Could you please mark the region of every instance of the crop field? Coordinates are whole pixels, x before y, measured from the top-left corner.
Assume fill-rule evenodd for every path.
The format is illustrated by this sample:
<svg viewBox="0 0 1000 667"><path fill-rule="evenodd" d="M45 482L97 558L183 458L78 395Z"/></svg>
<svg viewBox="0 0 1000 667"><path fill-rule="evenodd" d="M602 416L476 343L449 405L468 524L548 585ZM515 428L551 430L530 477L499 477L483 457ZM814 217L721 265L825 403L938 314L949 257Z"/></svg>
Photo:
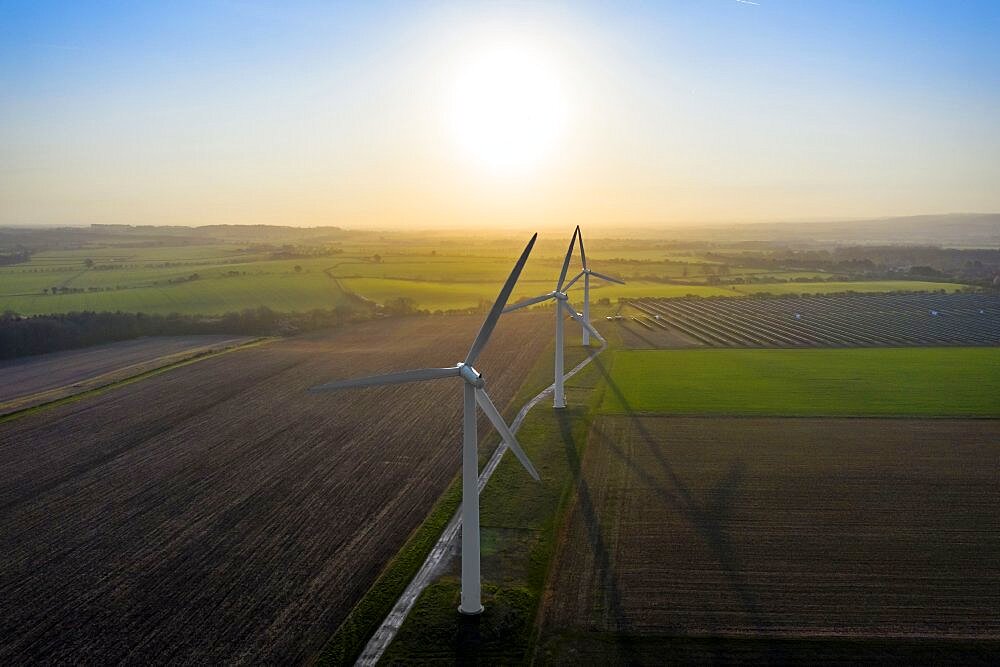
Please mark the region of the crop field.
<svg viewBox="0 0 1000 667"><path fill-rule="evenodd" d="M615 415L599 417L592 426L568 521L553 564L543 607L537 661L560 664L632 664L692 660L704 662L836 663L908 658L919 662L988 662L995 660L1000 629L1000 524L996 510L1000 497L996 466L1000 420L969 420L709 418Z"/></svg>
<svg viewBox="0 0 1000 667"><path fill-rule="evenodd" d="M280 247L241 242L190 243L168 238L144 241L155 245L96 243L92 246L37 252L28 262L0 267L0 312L10 310L25 316L85 310L215 315L260 306L286 312L335 307L350 302L349 292L381 304L404 297L421 310L468 309L495 296L496 285L505 278L524 239L443 236L435 243L398 232L386 235L343 233L341 240L307 248L319 254L289 258L281 256ZM814 271L752 268L722 263L693 254L679 254L663 243L594 242L590 257L596 270L628 280L624 287L593 280L594 298L608 300L694 296L741 296L763 292L784 293L959 289L959 284L907 281L829 282L835 275ZM539 241L514 297L527 297L551 288L559 271L569 236L547 235ZM709 282L732 278L747 284L714 285ZM570 276L579 269L579 254L574 257ZM578 284L573 298L580 300Z"/></svg>
<svg viewBox="0 0 1000 667"><path fill-rule="evenodd" d="M190 336L150 337L0 362L0 415L84 391L198 355L235 346L253 340L248 337L217 335L188 335Z"/></svg>
<svg viewBox="0 0 1000 667"><path fill-rule="evenodd" d="M158 313L219 314L263 305L279 311L304 311L316 308L328 309L347 302L349 298L323 269L333 263L330 258L293 261L269 261L183 266L126 268L106 271L77 269L54 273L32 273L27 269L8 269L0 273L0 310L12 310L23 315L86 310Z"/></svg>
<svg viewBox="0 0 1000 667"><path fill-rule="evenodd" d="M460 465L460 386L445 381L312 396L305 391L321 381L394 369L451 364L463 356L481 320L477 317L449 318L445 328L437 317L370 321L322 335L305 336L214 357L125 386L0 424L4 474L0 480L0 636L0 662L15 664L46 662L302 662L315 654L454 477ZM548 341L537 335L537 315L504 317L480 364L497 404L506 406Z"/></svg>
<svg viewBox="0 0 1000 667"><path fill-rule="evenodd" d="M1000 416L1000 348L893 348L885 349L721 350L707 349L673 350L615 350L610 375L616 390L605 392L601 410L607 413L738 414L813 416L825 415Z"/></svg>
<svg viewBox="0 0 1000 667"><path fill-rule="evenodd" d="M663 329L677 332L710 347L872 347L926 345L1000 345L1000 296L984 294L892 294L818 296L732 300L708 299L637 299L628 302L635 322L649 330Z"/></svg>
<svg viewBox="0 0 1000 667"><path fill-rule="evenodd" d="M497 282L437 282L402 279L356 278L338 280L344 288L367 299L383 304L395 298L410 298L418 308L432 311L437 310L463 309L475 306L486 300L495 298ZM526 297L553 290L554 282L535 283L535 289L531 290L532 283L520 281L518 285L518 293Z"/></svg>

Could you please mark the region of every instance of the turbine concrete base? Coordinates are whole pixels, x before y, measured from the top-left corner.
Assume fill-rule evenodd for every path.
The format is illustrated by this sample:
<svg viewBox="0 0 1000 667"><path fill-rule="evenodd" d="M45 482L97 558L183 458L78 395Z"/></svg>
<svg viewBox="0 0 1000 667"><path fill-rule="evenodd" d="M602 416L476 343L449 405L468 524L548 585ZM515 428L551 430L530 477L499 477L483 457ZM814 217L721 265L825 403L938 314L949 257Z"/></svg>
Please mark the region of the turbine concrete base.
<svg viewBox="0 0 1000 667"><path fill-rule="evenodd" d="M482 614L484 610L484 608L481 604L478 610L468 611L464 610L461 606L458 607L458 611L461 615L468 616L476 616Z"/></svg>

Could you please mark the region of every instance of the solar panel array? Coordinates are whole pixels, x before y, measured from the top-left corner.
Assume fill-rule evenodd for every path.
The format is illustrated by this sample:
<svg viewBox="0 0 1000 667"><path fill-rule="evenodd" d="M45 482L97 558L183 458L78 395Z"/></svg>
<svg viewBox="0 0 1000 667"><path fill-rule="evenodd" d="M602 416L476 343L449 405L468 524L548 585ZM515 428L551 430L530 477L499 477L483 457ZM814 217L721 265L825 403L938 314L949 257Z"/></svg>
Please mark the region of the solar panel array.
<svg viewBox="0 0 1000 667"><path fill-rule="evenodd" d="M885 294L849 294L759 298L707 298L635 299L627 302L641 313L636 319L645 326L676 330L706 346L717 347L867 347L904 346L977 346L1000 345L1000 295L980 293L889 293Z"/></svg>

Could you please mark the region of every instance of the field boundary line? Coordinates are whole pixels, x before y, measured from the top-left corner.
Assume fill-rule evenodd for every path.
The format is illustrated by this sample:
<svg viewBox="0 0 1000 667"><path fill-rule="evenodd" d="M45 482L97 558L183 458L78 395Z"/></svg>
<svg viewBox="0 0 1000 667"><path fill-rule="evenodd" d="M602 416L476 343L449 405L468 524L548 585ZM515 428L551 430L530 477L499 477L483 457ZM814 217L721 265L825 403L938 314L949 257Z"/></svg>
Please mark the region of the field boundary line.
<svg viewBox="0 0 1000 667"><path fill-rule="evenodd" d="M420 568L366 645L362 653L355 663L356 667L370 667L376 665L396 635L420 595L434 579L440 570L457 551L456 543L461 527L461 506L459 506ZM480 473L477 486L480 495L509 447L501 441ZM516 434L531 410L554 391L554 382L524 404L510 425L511 432ZM573 377L608 348L607 341L602 341L602 345L563 376L564 381Z"/></svg>
<svg viewBox="0 0 1000 667"><path fill-rule="evenodd" d="M55 407L92 397L125 385L143 380L148 378L174 369L228 353L272 342L276 338L270 337L261 337L219 350L204 352L123 378L67 396L0 415L0 425L7 422Z"/></svg>
<svg viewBox="0 0 1000 667"><path fill-rule="evenodd" d="M252 338L238 342L240 337L234 337L214 344L210 343L177 352L165 354L155 358L139 361L74 382L15 397L0 404L0 415L8 414L37 405L44 405L60 398L67 398L91 389L108 386L119 380L127 379L148 371L215 352L223 351L245 343L252 342L258 338ZM65 394L76 387L81 387L81 391ZM13 406L38 401L32 405L26 405L22 408ZM4 412L9 407L14 407L8 412ZM77 350L67 350L64 352L72 352ZM44 398L52 395L56 398ZM78 348L83 351L88 348Z"/></svg>
<svg viewBox="0 0 1000 667"><path fill-rule="evenodd" d="M860 413L838 414L820 413L808 414L767 413L686 412L638 411L609 411L597 410L597 416L615 417L632 416L648 418L679 419L724 419L743 420L766 419L803 420L869 420L892 421L994 421L1000 419L1000 416L979 413L967 414L898 414Z"/></svg>

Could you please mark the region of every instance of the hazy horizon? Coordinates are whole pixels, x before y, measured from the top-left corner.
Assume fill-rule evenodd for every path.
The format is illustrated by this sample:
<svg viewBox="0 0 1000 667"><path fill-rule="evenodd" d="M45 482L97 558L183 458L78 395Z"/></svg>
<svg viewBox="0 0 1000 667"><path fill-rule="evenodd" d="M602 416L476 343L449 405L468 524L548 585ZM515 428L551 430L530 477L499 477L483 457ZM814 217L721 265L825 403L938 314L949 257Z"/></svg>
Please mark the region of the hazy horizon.
<svg viewBox="0 0 1000 667"><path fill-rule="evenodd" d="M529 229L541 232L564 232L567 225L576 225L571 220L564 223L549 223L517 225L499 225L481 230L473 224L445 226L419 226L387 223L379 226L354 226L347 224L335 224L319 223L314 224L233 222L229 223L204 222L195 224L186 224L181 222L161 223L129 222L103 223L99 222L0 224L3 228L89 228L95 225L121 225L135 227L187 227L194 228L218 226L249 227L261 225L307 229L327 227L337 227L347 231L451 233L464 230L504 233L522 232ZM946 218L953 219L995 217L1000 226L1000 212L950 212L946 213L929 213L900 216L871 216L803 219L799 218L764 220L733 220L658 222L625 224L612 222L583 224L589 231L601 233L608 231L662 232L676 229L685 231L712 228L766 226L819 225L862 223L878 223L929 218Z"/></svg>
<svg viewBox="0 0 1000 667"><path fill-rule="evenodd" d="M0 226L275 224L306 227L330 225L353 229L554 229L577 223L610 230L865 220L953 211L1000 211L1000 86L996 86L1000 47L990 39L1000 25L1000 9L993 3L807 3L712 1L623 8L586 3L570 7L476 4L326 6L315 3L226 2L131 6L9 2L0 14Z"/></svg>

